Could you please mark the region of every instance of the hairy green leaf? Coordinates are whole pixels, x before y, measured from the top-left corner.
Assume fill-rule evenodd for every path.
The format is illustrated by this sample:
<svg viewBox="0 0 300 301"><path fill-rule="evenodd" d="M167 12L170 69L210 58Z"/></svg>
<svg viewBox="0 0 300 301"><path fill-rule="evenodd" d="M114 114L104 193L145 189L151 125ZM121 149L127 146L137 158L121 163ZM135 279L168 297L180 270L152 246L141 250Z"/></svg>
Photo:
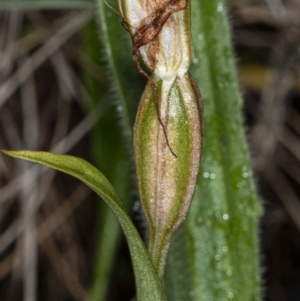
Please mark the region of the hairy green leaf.
<svg viewBox="0 0 300 301"><path fill-rule="evenodd" d="M156 274L144 245L137 231L126 212L123 204L115 190L109 182L99 170L85 160L75 157L67 155L62 155L45 152L21 151L4 151L7 155L39 163L71 175L80 180L87 185L99 195L106 202L117 218L120 223L126 237L131 255L133 267L136 279L137 295L137 300L142 301L152 301L167 300L165 296L160 282Z"/></svg>
<svg viewBox="0 0 300 301"><path fill-rule="evenodd" d="M128 150L132 147L127 145L131 141L126 141L120 126L120 122L116 122L117 107L114 103L114 96L109 91L109 86L113 84L113 80L106 80L102 85L92 76L84 72L83 76L86 88L89 93L90 99L89 107L91 110L100 105L105 112L102 117L93 129L91 133L91 148L93 160L98 168L105 174L107 178L114 187L122 199L126 209L132 208L133 194L133 177L131 176L132 170L129 163L128 156ZM94 265L94 274L92 284L89 293L89 301L105 301L108 290L113 267L117 269L115 273L119 272L115 260L120 242L122 231L118 222L113 214L109 209L104 202L98 202L99 224L96 231L96 238L97 246L95 252L96 259ZM93 21L83 30L84 42L83 47L87 55L99 66L104 70L109 69L106 58L101 55L101 50L106 47L99 39L99 30Z"/></svg>
<svg viewBox="0 0 300 301"><path fill-rule="evenodd" d="M109 86L109 94L103 95L97 98L106 106L108 102L113 105L104 117L97 129L95 136L97 152L101 149L102 158L98 157L97 162L108 177L124 200L125 207L129 208L133 204L132 192L134 190L133 175L134 169L132 141L132 130L138 102L141 95L145 80L139 75L133 61L131 51L131 39L129 34L122 25L122 21L119 15L114 12L105 4L103 0L96 0L98 10L96 12L100 33L100 41L101 47L98 51L97 56L101 55L101 63L105 68ZM120 229L115 220L111 218L111 212L107 210L102 210L99 231L98 253L99 258L96 269L94 283L90 293L90 300L105 300L106 291L109 281L110 270L114 264L113 259L118 247L118 239L120 236ZM116 7L116 1L107 1L112 5Z"/></svg>
<svg viewBox="0 0 300 301"><path fill-rule="evenodd" d="M194 54L191 72L199 84L204 104L204 141L202 159L197 188L190 211L184 224L173 241L167 267L166 284L169 299L173 301L190 300L220 301L231 300L238 300L249 301L260 300L259 258L257 230L259 217L261 210L254 184L248 150L244 132L241 111L242 102L238 87L233 53L230 41L229 25L227 19L225 4L223 0L192 0L192 30ZM178 260L182 261L179 265Z"/></svg>
<svg viewBox="0 0 300 301"><path fill-rule="evenodd" d="M123 133L132 146L132 134L137 106L143 90L145 80L137 71L136 67L133 62L131 50L132 42L129 34L122 25L122 20L120 16L105 4L103 0L97 0L98 8L99 23L101 31L101 37L105 53L105 58L107 61L109 68L109 72L113 91L116 96L115 99L117 101L119 113L122 120L122 127ZM118 1L109 1L113 6Z"/></svg>

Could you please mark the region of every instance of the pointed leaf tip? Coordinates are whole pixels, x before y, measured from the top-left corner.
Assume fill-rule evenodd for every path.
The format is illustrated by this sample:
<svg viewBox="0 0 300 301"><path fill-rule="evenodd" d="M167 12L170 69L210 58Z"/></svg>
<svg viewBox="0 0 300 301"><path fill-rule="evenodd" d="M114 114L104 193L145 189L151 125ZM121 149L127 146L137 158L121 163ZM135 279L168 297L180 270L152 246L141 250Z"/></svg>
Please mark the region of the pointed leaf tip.
<svg viewBox="0 0 300 301"><path fill-rule="evenodd" d="M166 297L161 284L155 272L145 247L136 229L132 223L124 208L121 200L113 187L101 172L95 167L83 159L68 155L55 154L47 152L23 151L5 151L2 152L12 157L23 159L42 164L52 168L69 174L82 181L103 198L103 199L114 213L120 223L126 237L130 251L136 282L137 296L137 300L142 301L167 301Z"/></svg>

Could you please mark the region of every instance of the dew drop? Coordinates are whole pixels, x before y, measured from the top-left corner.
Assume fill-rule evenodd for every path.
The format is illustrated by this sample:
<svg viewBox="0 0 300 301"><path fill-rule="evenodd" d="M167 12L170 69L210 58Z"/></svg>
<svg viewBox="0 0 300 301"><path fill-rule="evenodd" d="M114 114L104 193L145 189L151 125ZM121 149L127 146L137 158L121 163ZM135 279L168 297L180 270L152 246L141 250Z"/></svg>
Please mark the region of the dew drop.
<svg viewBox="0 0 300 301"><path fill-rule="evenodd" d="M228 292L227 297L230 299L232 299L234 295L232 292Z"/></svg>
<svg viewBox="0 0 300 301"><path fill-rule="evenodd" d="M203 223L203 219L204 218L201 217L197 218L197 222L198 224L202 224Z"/></svg>
<svg viewBox="0 0 300 301"><path fill-rule="evenodd" d="M228 269L226 273L228 277L229 276L232 276L232 270L230 269Z"/></svg>
<svg viewBox="0 0 300 301"><path fill-rule="evenodd" d="M198 34L197 38L200 40L204 39L203 38L203 35L202 34Z"/></svg>
<svg viewBox="0 0 300 301"><path fill-rule="evenodd" d="M220 259L220 255L218 253L215 257L215 260L219 261Z"/></svg>
<svg viewBox="0 0 300 301"><path fill-rule="evenodd" d="M243 172L243 178L248 178L249 177L249 173L247 172Z"/></svg>
<svg viewBox="0 0 300 301"><path fill-rule="evenodd" d="M240 210L244 210L244 205L243 204L239 204L238 207Z"/></svg>
<svg viewBox="0 0 300 301"><path fill-rule="evenodd" d="M209 178L210 174L208 172L204 172L203 175L204 178Z"/></svg>
<svg viewBox="0 0 300 301"><path fill-rule="evenodd" d="M211 179L215 179L216 175L213 173L211 173L210 176Z"/></svg>
<svg viewBox="0 0 300 301"><path fill-rule="evenodd" d="M196 64L198 64L199 60L198 58L194 57L193 59L193 63Z"/></svg>
<svg viewBox="0 0 300 301"><path fill-rule="evenodd" d="M228 214L224 214L223 216L223 220L228 220L229 219L229 215Z"/></svg>

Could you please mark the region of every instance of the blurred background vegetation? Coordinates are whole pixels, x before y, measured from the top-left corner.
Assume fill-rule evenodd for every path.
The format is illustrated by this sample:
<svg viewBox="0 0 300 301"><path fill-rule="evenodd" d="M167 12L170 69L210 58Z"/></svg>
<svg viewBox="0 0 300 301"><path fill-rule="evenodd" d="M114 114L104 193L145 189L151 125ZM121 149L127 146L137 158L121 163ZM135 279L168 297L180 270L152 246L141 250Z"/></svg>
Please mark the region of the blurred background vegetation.
<svg viewBox="0 0 300 301"><path fill-rule="evenodd" d="M139 205L133 177L124 181L123 177L131 168L131 151L123 140L126 135L126 120L120 121L114 112L119 110L103 58L103 50L94 16L94 8L89 1L43 1L44 7L37 1L0 1L0 101L0 149L12 149L51 150L83 157L99 166L105 175L118 185L117 189L128 196L128 204L134 221L143 235L146 227ZM296 0L259 0L255 1L227 0L241 89L244 99L243 112L256 180L264 210L260 223L261 268L263 281L264 301L300 301L300 128L300 2ZM69 300L87 300L87 295L102 294L92 289L92 283L103 276L95 274L97 263L97 253L102 246L97 230L100 226L110 232L109 223L102 218L105 209L99 207L96 197L89 189L72 178L23 162L0 156L0 297L2 301ZM109 259L99 264L106 265L110 281L108 300L129 300L134 294L134 282L127 249L124 239L120 237L113 263L113 273L109 274L110 266ZM145 82L132 67L125 64L121 69L132 68L137 83ZM129 109L134 113L139 97L132 97L136 100ZM123 37L115 36L122 48ZM124 31L125 43L130 43L130 39ZM139 87L136 91L127 91L135 95L140 95Z"/></svg>

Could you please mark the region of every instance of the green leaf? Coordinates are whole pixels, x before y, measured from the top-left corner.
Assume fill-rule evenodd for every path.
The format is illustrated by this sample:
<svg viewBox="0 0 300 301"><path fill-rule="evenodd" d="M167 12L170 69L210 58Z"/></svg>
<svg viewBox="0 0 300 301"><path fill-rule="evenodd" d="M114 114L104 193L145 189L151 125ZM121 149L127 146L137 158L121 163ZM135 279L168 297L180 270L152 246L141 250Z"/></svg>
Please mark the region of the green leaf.
<svg viewBox="0 0 300 301"><path fill-rule="evenodd" d="M129 33L124 29L120 16L114 12L105 4L103 0L97 0L97 12L101 47L96 56L102 53L101 62L105 67L107 78L109 80L110 94L99 97L100 101L104 103L111 102L114 106L101 122L101 126L98 127L98 132L95 136L97 139L97 153L101 147L102 158L98 157L97 162L101 168L109 178L121 195L126 207L131 206L133 199L130 190L137 190L131 187L134 186L132 173L134 169L133 155L132 130L138 103L145 84L144 78L140 76L133 62L131 51L132 43ZM111 218L111 212L102 210L101 214L102 218L99 230L98 254L99 258L97 264L94 282L90 295L90 300L105 300L105 294L109 280L110 268L113 264L112 260L118 246L117 242L120 235L120 228L116 224L115 220ZM118 1L108 1L113 5ZM114 149L110 150L113 144ZM120 176L120 166L122 171ZM102 244L105 239L106 243ZM104 258L105 264L102 261Z"/></svg>
<svg viewBox="0 0 300 301"><path fill-rule="evenodd" d="M112 184L122 199L126 209L132 208L133 197L133 177L131 176L132 170L128 162L128 150L132 147L127 145L130 141L126 141L119 123L116 121L118 113L112 94L108 92L109 80L106 85L102 85L86 72L81 75L84 79L85 85L90 97L89 109L91 110L100 105L102 109L106 109L105 113L93 129L91 133L91 146L93 161L106 176ZM113 267L117 269L114 273L119 273L115 260L121 240L122 231L118 222L113 214L109 209L104 202L98 202L99 224L96 231L96 238L97 246L95 252L96 259L94 265L94 274L92 284L89 293L89 301L105 301L110 281ZM99 55L105 47L98 38L99 36L99 30L93 20L83 31L84 42L83 46L86 53L94 62L104 70L108 70L107 61Z"/></svg>
<svg viewBox="0 0 300 301"><path fill-rule="evenodd" d="M117 218L120 223L126 237L131 255L133 267L136 279L137 295L137 300L142 301L152 301L167 300L165 296L160 282L156 274L144 245L137 231L126 212L123 204L113 187L99 170L85 160L75 157L67 155L62 155L45 152L19 151L4 151L7 155L39 163L71 175L80 180L87 185L99 195L106 202Z"/></svg>
<svg viewBox="0 0 300 301"><path fill-rule="evenodd" d="M0 10L10 10L33 9L65 9L90 8L90 10L93 6L93 1L91 0L0 0Z"/></svg>
<svg viewBox="0 0 300 301"><path fill-rule="evenodd" d="M145 86L145 80L138 72L132 57L132 42L129 34L122 25L122 20L120 16L105 4L103 0L97 0L98 6L98 16L101 33L101 38L105 52L105 58L108 64L113 93L116 95L115 99L118 105L119 114L122 119L122 127L123 133L127 140L129 141L131 154L133 154L132 149L132 130L138 105L143 89Z"/></svg>
<svg viewBox="0 0 300 301"><path fill-rule="evenodd" d="M191 71L199 85L203 99L205 119L204 142L201 167L199 175L197 188L190 211L183 225L172 242L166 274L166 288L170 301L189 300L221 301L230 300L241 300L246 301L261 300L260 288L259 258L257 229L261 208L256 191L253 179L248 148L245 137L241 112L242 102L238 87L234 57L230 41L229 23L227 19L225 2L221 0L192 0L192 29L194 56ZM182 262L178 263L179 257Z"/></svg>

